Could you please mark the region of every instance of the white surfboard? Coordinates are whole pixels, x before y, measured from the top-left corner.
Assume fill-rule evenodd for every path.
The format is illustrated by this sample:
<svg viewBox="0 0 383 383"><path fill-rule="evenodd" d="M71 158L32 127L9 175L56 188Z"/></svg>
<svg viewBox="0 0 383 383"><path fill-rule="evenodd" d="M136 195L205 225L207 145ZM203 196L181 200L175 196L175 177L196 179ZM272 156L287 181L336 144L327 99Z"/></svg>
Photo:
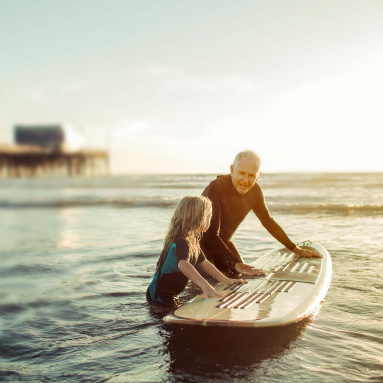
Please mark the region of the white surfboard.
<svg viewBox="0 0 383 383"><path fill-rule="evenodd" d="M307 258L299 257L287 248L280 248L272 251L259 258L253 263L254 267L264 269L269 275L261 277L244 277L249 283L228 286L220 282L214 287L219 291L226 294L226 298L207 298L202 294L192 299L164 317L164 322L185 325L216 326L245 327L271 327L287 325L301 320L311 314L318 306L325 296L331 281L332 268L331 257L325 248L320 245L309 241L305 241L299 245L316 250L322 254L323 258Z"/></svg>

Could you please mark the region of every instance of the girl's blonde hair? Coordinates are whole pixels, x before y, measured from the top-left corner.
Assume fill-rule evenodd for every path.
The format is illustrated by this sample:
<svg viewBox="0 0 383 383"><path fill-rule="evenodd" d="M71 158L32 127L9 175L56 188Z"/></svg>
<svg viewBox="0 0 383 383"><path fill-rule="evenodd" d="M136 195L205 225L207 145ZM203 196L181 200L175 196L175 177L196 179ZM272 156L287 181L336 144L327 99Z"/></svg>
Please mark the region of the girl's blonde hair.
<svg viewBox="0 0 383 383"><path fill-rule="evenodd" d="M158 262L156 272L160 269L166 258L168 252L171 245L177 237L182 237L188 242L189 248L189 255L196 257L198 257L200 250L199 242L202 236L203 231L207 224L211 211L212 203L206 196L186 196L177 205L170 223L164 243L164 247Z"/></svg>

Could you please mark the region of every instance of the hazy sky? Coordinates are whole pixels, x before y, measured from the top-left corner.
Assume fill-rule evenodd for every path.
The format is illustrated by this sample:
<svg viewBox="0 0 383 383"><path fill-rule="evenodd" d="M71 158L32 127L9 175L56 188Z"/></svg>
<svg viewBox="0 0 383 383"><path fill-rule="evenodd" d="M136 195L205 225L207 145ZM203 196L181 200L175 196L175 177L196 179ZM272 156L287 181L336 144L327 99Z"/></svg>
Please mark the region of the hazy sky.
<svg viewBox="0 0 383 383"><path fill-rule="evenodd" d="M174 1L86 0L1 0L0 5L0 142L12 142L12 126L16 123L67 123L78 129L85 136L88 145L111 149L113 172L171 173L176 172L227 172L233 158L240 149L256 150L263 159L263 171L383 171L383 0L277 0L231 0L180 0Z"/></svg>

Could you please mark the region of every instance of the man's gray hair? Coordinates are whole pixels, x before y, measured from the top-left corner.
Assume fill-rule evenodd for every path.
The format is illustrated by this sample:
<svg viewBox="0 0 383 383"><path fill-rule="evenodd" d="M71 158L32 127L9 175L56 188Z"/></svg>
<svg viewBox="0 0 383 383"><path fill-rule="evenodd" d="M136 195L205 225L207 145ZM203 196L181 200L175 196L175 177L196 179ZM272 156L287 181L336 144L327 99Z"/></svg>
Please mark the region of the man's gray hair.
<svg viewBox="0 0 383 383"><path fill-rule="evenodd" d="M260 168L261 162L259 155L254 152L250 150L246 150L239 152L236 156L233 162L233 166L234 168L237 167L239 161L242 160L251 159L255 160L258 166L258 168Z"/></svg>

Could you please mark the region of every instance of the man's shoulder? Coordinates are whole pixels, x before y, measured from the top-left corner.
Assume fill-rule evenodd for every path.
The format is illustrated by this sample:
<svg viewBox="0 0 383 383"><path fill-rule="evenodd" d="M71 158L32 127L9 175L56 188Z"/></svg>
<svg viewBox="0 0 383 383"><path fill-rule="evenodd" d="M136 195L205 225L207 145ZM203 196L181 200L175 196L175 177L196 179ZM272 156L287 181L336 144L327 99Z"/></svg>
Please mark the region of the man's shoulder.
<svg viewBox="0 0 383 383"><path fill-rule="evenodd" d="M246 198L250 204L252 206L258 202L263 199L263 192L261 186L256 182L253 187L252 187L248 193L246 193Z"/></svg>
<svg viewBox="0 0 383 383"><path fill-rule="evenodd" d="M262 193L262 189L260 185L256 182L249 192L256 193Z"/></svg>
<svg viewBox="0 0 383 383"><path fill-rule="evenodd" d="M217 176L217 178L210 182L210 183L205 190L203 194L208 196L212 191L213 193L227 190L230 186L231 180L231 176L230 174L228 175L221 175Z"/></svg>

